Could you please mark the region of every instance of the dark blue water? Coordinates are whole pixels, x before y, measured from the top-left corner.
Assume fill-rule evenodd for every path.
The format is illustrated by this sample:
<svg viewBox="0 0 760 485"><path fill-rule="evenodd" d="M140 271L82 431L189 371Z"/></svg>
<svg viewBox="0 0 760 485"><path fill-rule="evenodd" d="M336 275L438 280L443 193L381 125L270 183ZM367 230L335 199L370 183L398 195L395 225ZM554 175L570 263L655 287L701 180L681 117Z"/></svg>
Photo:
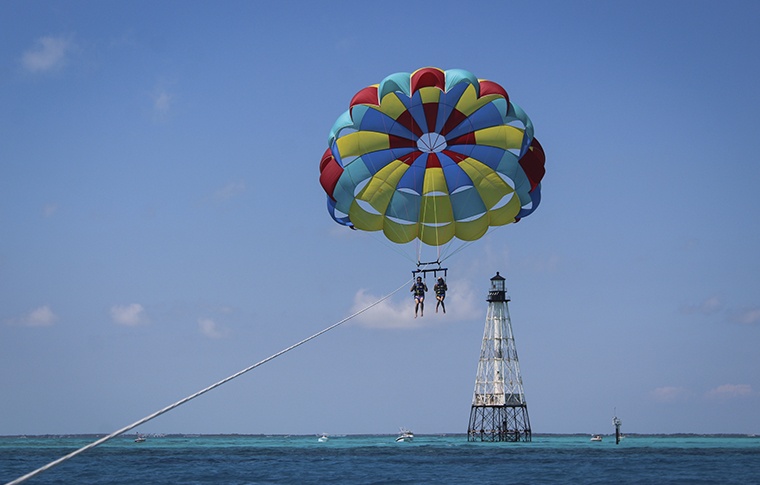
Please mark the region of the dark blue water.
<svg viewBox="0 0 760 485"><path fill-rule="evenodd" d="M326 442L318 442L317 436L211 436L189 437L182 436L150 437L144 443L135 443L132 437L119 437L73 458L25 482L29 484L282 484L304 483L391 484L445 483L501 484L506 483L547 484L572 483L595 484L760 484L760 438L708 436L628 436L617 446L609 435L601 442L591 442L588 436L534 436L532 443L468 443L464 435L418 436L410 443L396 443L393 436L333 436ZM11 481L95 440L94 436L78 437L0 437L0 483Z"/></svg>

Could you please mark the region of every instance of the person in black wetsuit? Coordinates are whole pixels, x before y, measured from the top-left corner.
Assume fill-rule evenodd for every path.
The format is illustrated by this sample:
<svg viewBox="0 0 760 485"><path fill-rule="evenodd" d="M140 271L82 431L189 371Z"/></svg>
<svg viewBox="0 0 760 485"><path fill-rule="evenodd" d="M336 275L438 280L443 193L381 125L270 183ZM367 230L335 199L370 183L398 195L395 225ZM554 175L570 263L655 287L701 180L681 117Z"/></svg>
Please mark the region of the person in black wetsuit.
<svg viewBox="0 0 760 485"><path fill-rule="evenodd" d="M447 286L443 278L439 277L434 287L434 293L435 291L437 301L436 306L436 312L437 314L439 305L442 307L444 315L446 312L444 301L446 294Z"/></svg>
<svg viewBox="0 0 760 485"><path fill-rule="evenodd" d="M424 316L424 300L425 294L428 290L427 286L422 280L422 278L418 276L415 283L412 286L410 290L413 294L415 302L415 318L417 318L418 309L420 312L420 316Z"/></svg>

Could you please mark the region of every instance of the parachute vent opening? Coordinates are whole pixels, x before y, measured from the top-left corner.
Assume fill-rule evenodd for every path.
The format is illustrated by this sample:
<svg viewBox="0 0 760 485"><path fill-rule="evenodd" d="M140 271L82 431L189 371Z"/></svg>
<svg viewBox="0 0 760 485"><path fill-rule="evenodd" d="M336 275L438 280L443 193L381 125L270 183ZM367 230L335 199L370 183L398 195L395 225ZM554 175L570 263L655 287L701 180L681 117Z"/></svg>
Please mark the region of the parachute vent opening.
<svg viewBox="0 0 760 485"><path fill-rule="evenodd" d="M443 222L439 223L433 222L431 223L424 223L420 224L423 228L423 230L428 228L431 229L437 229L449 226L454 223L452 222Z"/></svg>
<svg viewBox="0 0 760 485"><path fill-rule="evenodd" d="M334 209L334 217L338 219L344 219L349 217L348 215L337 209Z"/></svg>
<svg viewBox="0 0 760 485"><path fill-rule="evenodd" d="M358 131L357 129L351 126L347 126L342 128L336 133L336 139L342 137L349 135Z"/></svg>
<svg viewBox="0 0 760 485"><path fill-rule="evenodd" d="M417 141L417 148L424 153L437 153L442 151L447 148L446 140L445 137L437 133L432 132L421 135Z"/></svg>
<svg viewBox="0 0 760 485"><path fill-rule="evenodd" d="M482 212L472 216L460 219L456 222L471 222L479 219L484 216L487 212Z"/></svg>
<svg viewBox="0 0 760 485"><path fill-rule="evenodd" d="M498 201L491 209L492 210L496 210L501 208L505 206L510 203L510 202L514 196L514 192L511 192Z"/></svg>
<svg viewBox="0 0 760 485"><path fill-rule="evenodd" d="M497 172L497 173L502 180L503 181L513 190L515 189L515 184L514 180L506 175L499 172Z"/></svg>
<svg viewBox="0 0 760 485"><path fill-rule="evenodd" d="M370 181L369 177L368 179L363 180L356 185L354 191L354 197L357 197L367 185Z"/></svg>
<svg viewBox="0 0 760 485"><path fill-rule="evenodd" d="M452 195L474 188L475 187L471 184L467 184L469 185L464 185L456 188L456 189L451 192L451 196Z"/></svg>
<svg viewBox="0 0 760 485"><path fill-rule="evenodd" d="M360 208L370 214L375 215L381 215L381 213L374 208L369 202L357 198L355 201Z"/></svg>
<svg viewBox="0 0 760 485"><path fill-rule="evenodd" d="M417 191L413 190L412 188L406 187L398 187L397 191L400 192L408 194L417 196L421 196L421 194Z"/></svg>
<svg viewBox="0 0 760 485"><path fill-rule="evenodd" d="M414 226L418 224L416 220L414 221L407 220L387 215L385 215L386 219L387 219L392 222L403 226Z"/></svg>
<svg viewBox="0 0 760 485"><path fill-rule="evenodd" d="M341 161L343 167L345 167L354 161L358 158L360 158L357 156L347 156L345 157L341 157L340 161Z"/></svg>

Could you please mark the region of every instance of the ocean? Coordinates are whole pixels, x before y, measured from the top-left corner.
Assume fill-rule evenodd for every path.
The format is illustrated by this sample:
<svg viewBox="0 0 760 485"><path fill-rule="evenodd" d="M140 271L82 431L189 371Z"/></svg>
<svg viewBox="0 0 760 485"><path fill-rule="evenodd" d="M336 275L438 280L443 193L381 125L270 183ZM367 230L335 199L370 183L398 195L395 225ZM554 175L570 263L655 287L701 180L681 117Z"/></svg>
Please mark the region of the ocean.
<svg viewBox="0 0 760 485"><path fill-rule="evenodd" d="M145 442L136 443L132 435L116 437L28 480L27 484L312 484L541 484L760 484L760 437L709 435L628 435L616 446L614 436L605 436L601 442L592 442L588 435L535 435L530 443L493 443L467 442L466 435L417 435L412 442L395 443L395 435L364 435L330 436L328 441L320 442L317 436L182 435L148 436ZM94 441L99 435L0 437L0 484L9 482Z"/></svg>

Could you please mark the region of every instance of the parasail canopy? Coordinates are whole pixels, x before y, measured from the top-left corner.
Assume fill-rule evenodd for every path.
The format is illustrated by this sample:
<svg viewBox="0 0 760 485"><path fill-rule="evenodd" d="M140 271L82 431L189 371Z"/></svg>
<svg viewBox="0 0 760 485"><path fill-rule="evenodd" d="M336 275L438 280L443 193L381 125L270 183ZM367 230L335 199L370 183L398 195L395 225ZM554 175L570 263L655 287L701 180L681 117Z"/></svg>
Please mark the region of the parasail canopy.
<svg viewBox="0 0 760 485"><path fill-rule="evenodd" d="M410 73L393 73L379 83L360 90L351 101L348 110L340 116L332 127L320 166L320 182L326 193L328 210L336 222L362 231L381 231L392 242L403 244L416 239L429 246L440 246L455 238L471 242L483 236L490 227L513 223L531 214L539 205L545 158L543 149L533 134L533 125L523 110L511 101L505 89L495 82L476 78L471 72L459 69L445 70L429 67Z"/></svg>

